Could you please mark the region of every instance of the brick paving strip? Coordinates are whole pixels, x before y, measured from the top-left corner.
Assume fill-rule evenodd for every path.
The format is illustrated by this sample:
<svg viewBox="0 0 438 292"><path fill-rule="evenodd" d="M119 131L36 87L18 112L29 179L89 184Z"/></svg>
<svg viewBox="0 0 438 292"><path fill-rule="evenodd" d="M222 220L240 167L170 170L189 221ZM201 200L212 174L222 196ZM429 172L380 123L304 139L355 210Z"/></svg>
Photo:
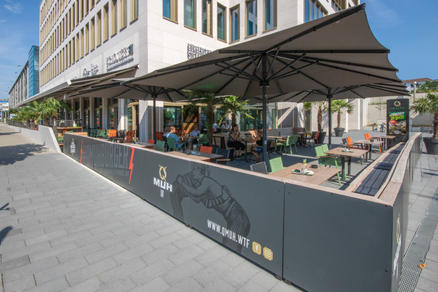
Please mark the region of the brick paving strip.
<svg viewBox="0 0 438 292"><path fill-rule="evenodd" d="M181 223L129 192L119 187L62 154L50 152L22 135L0 125L0 271L3 291L146 291L300 291L277 279L272 275Z"/></svg>

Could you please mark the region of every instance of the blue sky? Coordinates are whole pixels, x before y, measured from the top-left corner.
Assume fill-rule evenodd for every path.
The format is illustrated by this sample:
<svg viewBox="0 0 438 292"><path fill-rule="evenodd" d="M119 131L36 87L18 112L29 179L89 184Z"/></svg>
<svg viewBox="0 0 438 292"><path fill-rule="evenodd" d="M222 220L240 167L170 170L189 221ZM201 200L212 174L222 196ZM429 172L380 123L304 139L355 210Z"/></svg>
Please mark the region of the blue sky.
<svg viewBox="0 0 438 292"><path fill-rule="evenodd" d="M391 50L390 60L400 71L398 75L402 79L407 79L427 77L438 80L438 19L437 15L438 7L438 0L363 0L367 5L368 18L372 29L378 40L385 46ZM22 67L26 61L31 45L38 44L38 29L40 0L0 0L0 98L7 97L11 87Z"/></svg>

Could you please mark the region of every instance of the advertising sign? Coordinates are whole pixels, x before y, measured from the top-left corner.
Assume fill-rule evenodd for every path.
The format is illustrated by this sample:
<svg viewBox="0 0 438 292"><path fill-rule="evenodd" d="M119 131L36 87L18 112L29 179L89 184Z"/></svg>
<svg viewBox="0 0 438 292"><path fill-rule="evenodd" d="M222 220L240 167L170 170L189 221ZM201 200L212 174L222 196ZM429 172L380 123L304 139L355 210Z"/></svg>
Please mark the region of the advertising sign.
<svg viewBox="0 0 438 292"><path fill-rule="evenodd" d="M89 167L174 217L242 256L254 262L275 274L282 276L283 246L283 220L284 186L282 182L219 167L214 164L185 160L155 151L141 149L121 144L110 143L80 136L65 134L64 139L64 152L79 162Z"/></svg>
<svg viewBox="0 0 438 292"><path fill-rule="evenodd" d="M395 143L402 142L406 142L409 138L409 99L392 99L387 101L387 135L391 135L396 136Z"/></svg>

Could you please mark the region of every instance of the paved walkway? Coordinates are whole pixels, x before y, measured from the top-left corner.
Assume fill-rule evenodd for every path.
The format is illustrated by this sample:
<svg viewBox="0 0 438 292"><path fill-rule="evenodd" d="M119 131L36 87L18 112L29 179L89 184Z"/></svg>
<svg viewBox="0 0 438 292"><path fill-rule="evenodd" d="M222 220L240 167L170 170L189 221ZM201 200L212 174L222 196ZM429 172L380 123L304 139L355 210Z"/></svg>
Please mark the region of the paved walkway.
<svg viewBox="0 0 438 292"><path fill-rule="evenodd" d="M113 184L63 155L50 152L19 134L15 133L0 125L0 263L1 283L6 291L166 291L299 291L294 287L278 280L270 274L177 221L130 193ZM436 158L423 156L420 176L417 180L411 197L410 214L414 219L409 226L409 238L414 238L432 203L437 202L436 181L438 166ZM417 291L438 291L438 243L436 230L426 260L427 266L422 270Z"/></svg>
<svg viewBox="0 0 438 292"><path fill-rule="evenodd" d="M13 133L0 124L0 270L5 291L60 291L64 290L85 292L90 291L282 291L299 291L294 287L280 281L270 274L189 228L127 191L116 186L63 155L49 152L17 133Z"/></svg>

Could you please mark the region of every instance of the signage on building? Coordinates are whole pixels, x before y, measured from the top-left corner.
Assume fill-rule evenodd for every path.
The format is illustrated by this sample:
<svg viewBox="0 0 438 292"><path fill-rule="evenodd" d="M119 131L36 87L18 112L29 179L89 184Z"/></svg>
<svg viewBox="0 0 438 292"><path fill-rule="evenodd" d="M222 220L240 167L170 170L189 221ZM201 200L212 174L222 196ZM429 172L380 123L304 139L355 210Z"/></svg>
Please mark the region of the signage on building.
<svg viewBox="0 0 438 292"><path fill-rule="evenodd" d="M134 46L135 45L131 44L130 45L121 49L117 52L105 58L107 72L114 70L116 68L121 66L134 60Z"/></svg>
<svg viewBox="0 0 438 292"><path fill-rule="evenodd" d="M408 141L409 135L409 99L391 99L387 101L387 135L391 135L396 136L395 143Z"/></svg>
<svg viewBox="0 0 438 292"><path fill-rule="evenodd" d="M197 58L201 56L205 55L211 52L211 50L199 47L189 43L188 45L187 43L187 59L192 59Z"/></svg>
<svg viewBox="0 0 438 292"><path fill-rule="evenodd" d="M91 64L89 68L84 68L82 72L82 77L87 77L94 76L98 74L99 74L99 66L95 64Z"/></svg>

